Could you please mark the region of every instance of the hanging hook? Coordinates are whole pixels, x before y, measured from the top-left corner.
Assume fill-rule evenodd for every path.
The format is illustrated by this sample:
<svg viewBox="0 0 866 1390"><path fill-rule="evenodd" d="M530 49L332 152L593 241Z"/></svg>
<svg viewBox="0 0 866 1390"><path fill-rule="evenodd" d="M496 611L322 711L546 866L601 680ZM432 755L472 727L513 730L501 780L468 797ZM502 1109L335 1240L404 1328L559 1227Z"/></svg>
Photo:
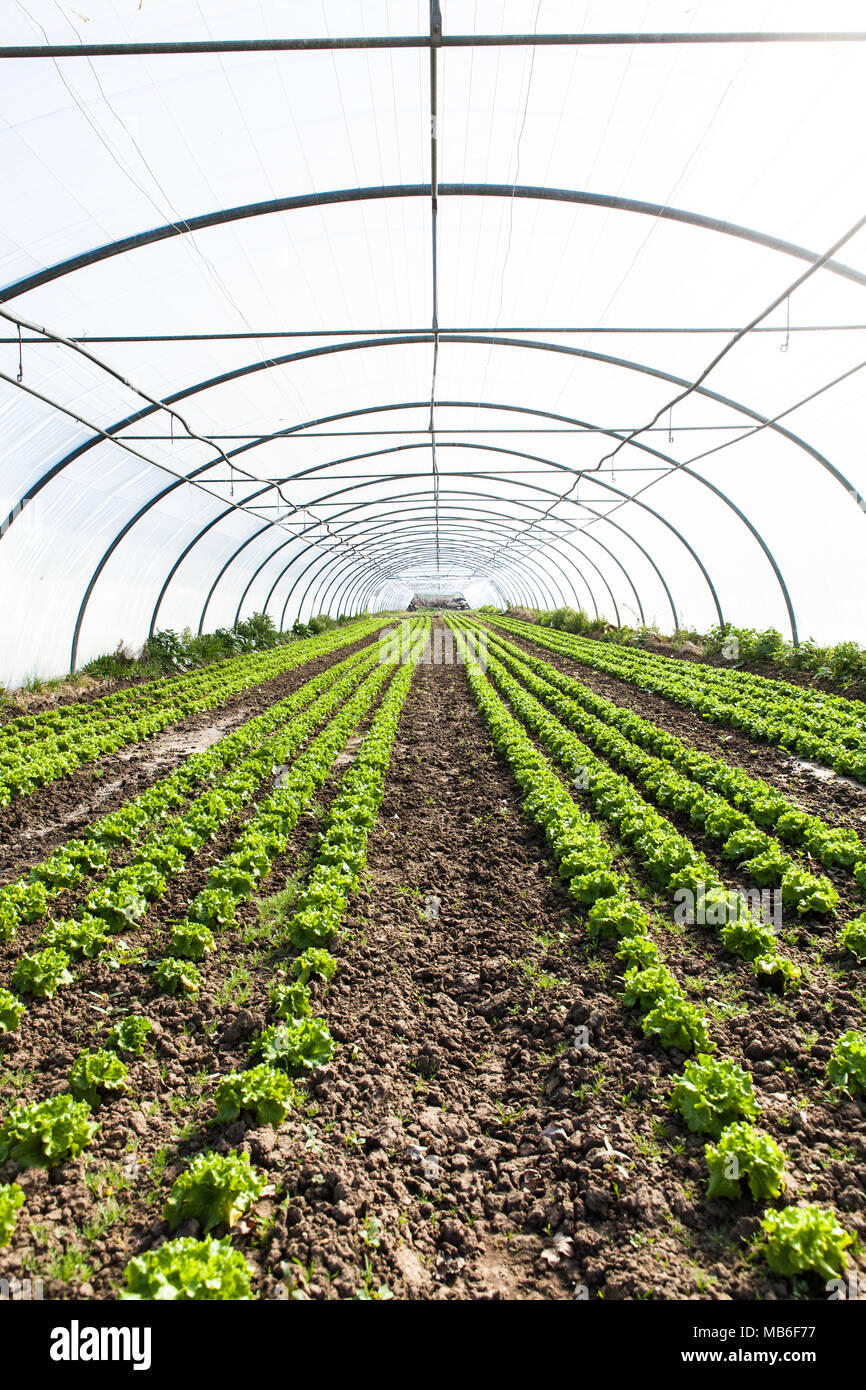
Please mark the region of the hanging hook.
<svg viewBox="0 0 866 1390"><path fill-rule="evenodd" d="M790 342L790 295L786 299L786 336L784 341L780 346L780 351L784 353L788 351Z"/></svg>
<svg viewBox="0 0 866 1390"><path fill-rule="evenodd" d="M17 377L18 384L23 381L23 355L22 332L21 325L19 322L18 329L19 363Z"/></svg>
<svg viewBox="0 0 866 1390"><path fill-rule="evenodd" d="M235 483L234 470L232 466L230 466L230 498L234 499L235 491Z"/></svg>
<svg viewBox="0 0 866 1390"><path fill-rule="evenodd" d="M668 444L674 444L674 437L672 429L672 405L669 410L668 437Z"/></svg>

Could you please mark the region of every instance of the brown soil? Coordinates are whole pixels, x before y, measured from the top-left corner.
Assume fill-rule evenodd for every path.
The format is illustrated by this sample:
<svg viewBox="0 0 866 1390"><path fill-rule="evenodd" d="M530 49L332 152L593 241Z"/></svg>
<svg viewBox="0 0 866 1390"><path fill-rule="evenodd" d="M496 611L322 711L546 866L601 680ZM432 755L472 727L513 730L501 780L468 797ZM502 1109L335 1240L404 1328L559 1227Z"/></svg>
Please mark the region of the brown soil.
<svg viewBox="0 0 866 1390"><path fill-rule="evenodd" d="M362 888L351 903L337 977L316 1002L340 1045L334 1061L311 1078L311 1104L279 1129L213 1125L212 1093L220 1076L244 1063L250 1038L266 1018L267 988L281 962L269 955L251 904L239 929L220 938L201 996L190 1003L155 997L144 971L90 964L54 1003L33 1003L18 1034L5 1040L1 1094L41 1096L62 1088L69 1064L109 1015L139 1007L160 1024L156 1061L131 1068L132 1095L101 1108L102 1128L86 1158L46 1173L0 1167L0 1182L17 1176L28 1195L11 1246L0 1252L0 1276L40 1275L51 1298L113 1297L128 1257L167 1235L160 1210L185 1156L204 1146L246 1149L274 1186L233 1237L253 1266L258 1297L352 1298L363 1285L413 1299L659 1298L764 1299L825 1296L820 1280L785 1281L745 1258L760 1213L751 1202L706 1201L703 1144L665 1109L666 1087L684 1060L645 1039L619 999L618 965L608 947L590 957L538 830L524 820L511 772L491 746L460 668L421 667L402 717ZM714 1012L719 1047L752 1070L767 1125L791 1155L792 1193L834 1204L847 1224L865 1236L866 1130L862 1104L833 1105L820 1083L832 1038L859 1015L847 979L806 991L790 1003L765 994L698 929L686 929L659 941L684 986ZM308 815L266 887L274 892L304 873L316 819ZM203 864L187 875L142 934L146 942L198 887ZM326 806L337 784L332 778L319 799Z"/></svg>

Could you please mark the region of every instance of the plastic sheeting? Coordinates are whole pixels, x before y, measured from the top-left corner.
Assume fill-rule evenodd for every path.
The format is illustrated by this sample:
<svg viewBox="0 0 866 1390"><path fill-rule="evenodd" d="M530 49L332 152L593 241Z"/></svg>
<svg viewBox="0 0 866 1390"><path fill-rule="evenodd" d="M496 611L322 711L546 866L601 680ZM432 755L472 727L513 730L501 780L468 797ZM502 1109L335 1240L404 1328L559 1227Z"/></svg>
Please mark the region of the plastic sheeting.
<svg viewBox="0 0 866 1390"><path fill-rule="evenodd" d="M811 267L866 211L863 42L449 46L438 50L438 354L434 381L430 48L0 59L0 294L5 312L84 346L97 360L0 319L0 682L57 673L123 641L136 648L154 626L215 628L263 606L282 625L314 612L401 606L415 589L465 592L471 602L574 603L618 621L706 627L722 618L825 640L866 639L862 593L866 466L860 434L866 349L866 232L858 233L723 358L689 397L618 448L700 375L729 340ZM0 46L254 38L430 34L427 3L152 0L11 0L0 18ZM481 1L443 6L444 34L771 32L815 29L814 5L803 3ZM820 9L824 31L857 30L861 7L832 1Z"/></svg>

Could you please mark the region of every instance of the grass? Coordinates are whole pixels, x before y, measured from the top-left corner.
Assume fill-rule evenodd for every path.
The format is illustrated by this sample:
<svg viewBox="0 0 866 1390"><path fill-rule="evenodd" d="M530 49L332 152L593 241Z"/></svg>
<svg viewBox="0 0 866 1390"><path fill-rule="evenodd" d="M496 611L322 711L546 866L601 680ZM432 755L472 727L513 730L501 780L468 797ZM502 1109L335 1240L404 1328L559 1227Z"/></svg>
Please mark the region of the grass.
<svg viewBox="0 0 866 1390"><path fill-rule="evenodd" d="M259 929L256 935L261 935L278 928L288 921L292 908L301 890L301 876L296 873L288 879L284 887L278 893L259 899L256 904L259 922ZM256 939L255 934L251 939Z"/></svg>

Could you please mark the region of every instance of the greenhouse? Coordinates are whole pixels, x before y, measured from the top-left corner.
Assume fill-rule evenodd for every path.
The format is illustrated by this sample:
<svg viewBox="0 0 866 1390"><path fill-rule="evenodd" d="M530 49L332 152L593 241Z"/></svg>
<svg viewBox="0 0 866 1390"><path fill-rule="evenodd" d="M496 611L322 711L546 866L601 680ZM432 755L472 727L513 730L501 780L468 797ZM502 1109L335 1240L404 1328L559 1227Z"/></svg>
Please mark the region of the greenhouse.
<svg viewBox="0 0 866 1390"><path fill-rule="evenodd" d="M773 1300L793 1305L860 1271L866 1235L866 903L866 457L861 438L866 362L866 23L854 0L570 0L8 0L0 17L0 1135L0 1281L40 1279L50 1300L283 1298ZM60 1235L40 1182L63 1183Z"/></svg>
<svg viewBox="0 0 866 1390"><path fill-rule="evenodd" d="M281 627L312 612L402 607L417 587L465 588L469 602L581 607L615 622L704 628L726 620L819 640L866 639L861 597L865 477L859 438L866 248L856 171L864 159L859 64L855 5L829 6L837 39L802 41L812 6L766 7L790 32L756 31L753 5L636 3L618 7L618 33L597 34L590 4L586 32L573 33L574 5L480 4L460 7L453 33L436 5L224 5L91 3L86 16L47 1L9 6L3 22L3 509L0 584L16 597L0 618L0 680L56 675L123 641L139 647L153 628L215 628L262 609Z"/></svg>

